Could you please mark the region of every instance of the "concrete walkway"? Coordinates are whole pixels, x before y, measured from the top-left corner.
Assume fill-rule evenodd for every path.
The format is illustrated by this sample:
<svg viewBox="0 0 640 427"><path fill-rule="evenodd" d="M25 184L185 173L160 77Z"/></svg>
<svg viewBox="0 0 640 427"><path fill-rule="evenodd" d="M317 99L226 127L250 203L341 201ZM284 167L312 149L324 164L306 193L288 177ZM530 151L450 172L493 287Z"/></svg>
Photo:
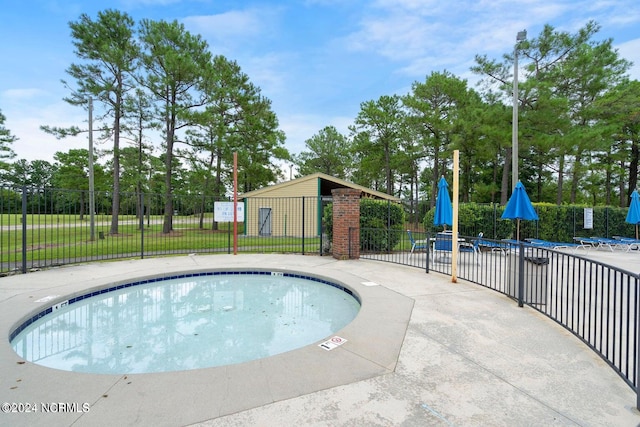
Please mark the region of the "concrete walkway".
<svg viewBox="0 0 640 427"><path fill-rule="evenodd" d="M522 425L639 426L640 414L635 408L636 395L600 357L556 323L498 293L465 282L451 283L448 276L377 261L338 261L327 256L253 255L189 256L91 264L60 268L0 279L0 331L6 336L29 314L39 310L43 304L33 302L45 296L76 294L93 287L102 287L134 278L174 272L221 268L255 268L286 269L333 278L355 290L364 301L361 313L352 324L336 334L349 341L328 353L315 344L288 353L238 365L181 372L129 375L100 375L65 372L23 362L12 350L6 338L0 345L0 403L88 403L88 410L63 411L56 413L0 413L0 425L61 425L274 426L376 425L383 426L507 426Z"/></svg>

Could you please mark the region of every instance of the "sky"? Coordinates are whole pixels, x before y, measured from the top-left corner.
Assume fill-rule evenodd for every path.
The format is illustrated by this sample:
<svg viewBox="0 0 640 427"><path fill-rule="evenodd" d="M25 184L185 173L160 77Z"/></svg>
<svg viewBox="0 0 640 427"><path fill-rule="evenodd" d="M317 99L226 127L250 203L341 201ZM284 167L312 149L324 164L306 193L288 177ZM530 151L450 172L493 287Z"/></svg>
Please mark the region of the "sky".
<svg viewBox="0 0 640 427"><path fill-rule="evenodd" d="M237 62L250 79L272 103L272 107L287 138L285 146L293 155L305 150L305 142L326 126L333 126L345 135L359 112L361 103L389 95L407 95L413 82L422 82L433 72L450 71L474 89L479 77L469 72L477 54L497 59L513 51L517 32L526 29L530 38L537 37L545 24L573 34L591 19L602 27L594 40L611 39L622 57L634 63L629 73L631 78L640 80L640 5L637 0L374 0L258 0L254 1L230 0L0 0L0 110L6 118L4 126L19 139L12 145L18 159L52 161L55 152L88 147L87 135L58 140L40 130L40 125L87 127L87 112L63 101L71 92L61 81L74 82L65 71L77 60L70 35L69 22L77 21L83 12L95 20L99 11L114 9L128 13L136 22L145 19L183 22L188 31L202 35L214 55L222 55ZM97 141L96 148L109 148L107 142Z"/></svg>

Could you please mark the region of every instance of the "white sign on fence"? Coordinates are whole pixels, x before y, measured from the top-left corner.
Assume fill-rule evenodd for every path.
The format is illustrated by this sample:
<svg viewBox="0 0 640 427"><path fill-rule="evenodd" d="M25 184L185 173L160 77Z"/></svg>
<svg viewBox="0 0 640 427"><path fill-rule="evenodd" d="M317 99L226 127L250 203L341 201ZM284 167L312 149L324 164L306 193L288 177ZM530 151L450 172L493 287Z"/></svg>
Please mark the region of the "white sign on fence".
<svg viewBox="0 0 640 427"><path fill-rule="evenodd" d="M584 208L584 229L593 229L593 208Z"/></svg>
<svg viewBox="0 0 640 427"><path fill-rule="evenodd" d="M233 208L234 204L233 202L214 202L214 221L219 222L233 222L234 220ZM240 222L244 221L244 203L237 203L237 221Z"/></svg>

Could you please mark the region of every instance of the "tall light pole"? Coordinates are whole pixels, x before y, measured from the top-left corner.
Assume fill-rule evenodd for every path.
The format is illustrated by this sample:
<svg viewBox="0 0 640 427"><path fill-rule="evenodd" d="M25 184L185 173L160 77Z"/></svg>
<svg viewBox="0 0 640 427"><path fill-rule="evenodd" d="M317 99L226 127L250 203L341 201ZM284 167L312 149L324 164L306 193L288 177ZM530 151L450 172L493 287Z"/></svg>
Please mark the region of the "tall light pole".
<svg viewBox="0 0 640 427"><path fill-rule="evenodd" d="M516 42L514 49L514 70L513 93L513 98L512 139L512 189L514 189L519 179L518 174L518 104L519 100L518 87L518 48L520 42L526 39L526 29L517 33Z"/></svg>
<svg viewBox="0 0 640 427"><path fill-rule="evenodd" d="M90 221L90 241L95 241L95 204L94 181L93 140L93 103L92 98L88 98L88 110L89 118L88 116L89 150L88 156L89 168L89 199Z"/></svg>

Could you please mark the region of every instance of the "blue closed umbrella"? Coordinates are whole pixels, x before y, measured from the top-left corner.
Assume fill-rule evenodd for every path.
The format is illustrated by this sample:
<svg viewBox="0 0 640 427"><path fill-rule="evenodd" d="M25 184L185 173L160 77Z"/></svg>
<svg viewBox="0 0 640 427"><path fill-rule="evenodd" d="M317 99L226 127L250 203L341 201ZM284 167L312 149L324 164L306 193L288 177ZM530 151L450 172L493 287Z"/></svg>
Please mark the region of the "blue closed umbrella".
<svg viewBox="0 0 640 427"><path fill-rule="evenodd" d="M448 185L444 177L441 177L438 184L438 192L436 202L436 208L433 223L436 226L443 226L446 230L446 225L452 226L453 222L453 212L451 200L448 191Z"/></svg>
<svg viewBox="0 0 640 427"><path fill-rule="evenodd" d="M638 226L640 223L640 196L636 189L632 192L631 196L631 200L626 218L626 222L631 224L635 224L636 238L638 240Z"/></svg>
<svg viewBox="0 0 640 427"><path fill-rule="evenodd" d="M520 220L538 220L539 218L530 200L522 183L518 181L503 213L501 217L503 219L517 219L517 240L519 240L519 230Z"/></svg>

